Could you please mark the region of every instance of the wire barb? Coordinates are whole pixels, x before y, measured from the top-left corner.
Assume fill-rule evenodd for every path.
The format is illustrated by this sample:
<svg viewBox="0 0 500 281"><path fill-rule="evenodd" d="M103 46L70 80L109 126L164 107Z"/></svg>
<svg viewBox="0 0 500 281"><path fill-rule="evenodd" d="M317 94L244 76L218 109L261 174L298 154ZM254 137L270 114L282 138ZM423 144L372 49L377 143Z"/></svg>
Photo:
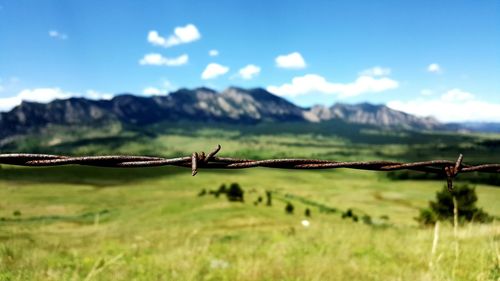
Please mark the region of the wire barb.
<svg viewBox="0 0 500 281"><path fill-rule="evenodd" d="M174 158L170 158L143 156L126 156L122 155L104 156L83 156L77 157L56 155L34 154L0 154L0 164L24 166L45 166L80 165L102 167L115 167L124 168L170 166L191 167L192 177L197 174L199 168L238 169L260 167L290 169L330 169L343 168L378 171L408 170L438 174L446 176L449 191L453 191L453 180L459 173L475 172L500 173L500 164L463 165L463 154L459 155L456 161L438 160L405 163L389 161L371 161L343 162L315 159L278 159L256 160L221 157L215 157L221 149L221 145L217 145L217 147L207 155L203 152L195 152L190 156Z"/></svg>
<svg viewBox="0 0 500 281"><path fill-rule="evenodd" d="M221 146L219 143L216 148L211 152L208 155L205 159L205 163L208 163L208 161L212 160L216 154L220 151L221 147Z"/></svg>
<svg viewBox="0 0 500 281"><path fill-rule="evenodd" d="M191 157L191 174L194 178L198 172L198 154L197 152L193 152L193 155Z"/></svg>
<svg viewBox="0 0 500 281"><path fill-rule="evenodd" d="M445 169L445 173L447 177L447 183L448 191L451 192L453 191L453 180L461 169L461 167L463 159L463 155L461 154L459 154L459 156L456 161L454 166L448 166L443 169Z"/></svg>

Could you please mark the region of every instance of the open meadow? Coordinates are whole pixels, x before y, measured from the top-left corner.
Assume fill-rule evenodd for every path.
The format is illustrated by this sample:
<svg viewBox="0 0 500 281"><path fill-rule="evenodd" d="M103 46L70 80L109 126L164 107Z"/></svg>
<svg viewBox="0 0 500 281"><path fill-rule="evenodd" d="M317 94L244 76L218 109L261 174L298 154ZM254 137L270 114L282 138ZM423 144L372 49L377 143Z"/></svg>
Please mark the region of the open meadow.
<svg viewBox="0 0 500 281"><path fill-rule="evenodd" d="M366 1L166 0L0 0L0 281L416 281L500 281L500 0L480 1Z"/></svg>
<svg viewBox="0 0 500 281"><path fill-rule="evenodd" d="M320 170L306 171L257 168L245 170L202 170L193 178L189 169L170 167L123 169L72 166L43 168L23 168L3 165L0 172L0 280L500 280L500 222L460 225L455 234L452 224L444 222L437 228L419 226L414 219L444 185L445 180L390 180L384 173L352 170ZM47 146L41 151L74 154L100 154L121 153L178 156L201 150L209 151L217 142L223 146L219 156L260 158L287 157L310 157L337 160L371 160L375 159L408 160L447 157L451 160L461 151L466 159L498 161L497 146L489 150L481 147L482 142L490 143L497 136L422 135L421 140L411 135L385 133L385 141L375 144L358 137L334 136L315 134L276 135L265 132L249 135L229 130L206 130L187 133L170 133L134 139L133 133L124 142L116 141L125 136L110 136L79 142L47 140ZM477 205L493 216L500 217L500 188L485 184L475 184L479 200ZM244 190L244 202L229 202L224 195L217 197L211 194L199 195L202 190L217 190L221 184L238 183ZM272 191L272 206L257 202L259 197L265 198L265 191ZM340 217L349 208L360 220ZM294 204L294 214L285 214L286 202ZM311 217L305 217L305 208L310 208ZM383 133L367 131L368 136Z"/></svg>

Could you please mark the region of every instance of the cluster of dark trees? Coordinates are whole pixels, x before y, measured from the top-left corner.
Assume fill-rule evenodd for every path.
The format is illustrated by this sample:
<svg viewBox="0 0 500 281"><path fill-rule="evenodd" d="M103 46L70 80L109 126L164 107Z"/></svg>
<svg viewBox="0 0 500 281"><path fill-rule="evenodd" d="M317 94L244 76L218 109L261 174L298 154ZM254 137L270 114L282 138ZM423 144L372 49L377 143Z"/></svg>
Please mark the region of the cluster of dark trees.
<svg viewBox="0 0 500 281"><path fill-rule="evenodd" d="M478 198L474 187L467 184L457 184L451 192L448 189L445 185L441 190L437 192L435 201L429 201L429 207L420 210L420 214L416 219L421 225L431 225L438 221L446 221L453 222L454 218L454 208L457 207L457 216L460 223L468 222L485 223L492 222L495 218L476 206ZM366 224L374 224L372 219L367 213L361 216L356 214L351 208L342 213L342 219L350 219L355 222L361 221ZM384 220L388 220L388 216L381 216L380 218Z"/></svg>
<svg viewBox="0 0 500 281"><path fill-rule="evenodd" d="M415 219L423 225L428 225L433 224L437 221L448 221L452 222L454 219L454 208L457 207L457 216L460 223L469 222L487 223L492 221L494 218L481 209L476 206L478 198L474 187L472 187L467 184L455 185L454 189L450 192L445 185L442 189L436 193L436 201L430 201L428 208L421 209L419 217Z"/></svg>
<svg viewBox="0 0 500 281"><path fill-rule="evenodd" d="M238 183L231 183L228 188L225 184L221 184L217 190L211 190L207 191L206 189L202 189L198 194L199 197L207 195L212 195L216 198L224 194L229 201L234 202L244 202L244 191ZM272 191L265 191L266 201L265 206L272 206ZM288 214L294 214L294 207L292 203L288 202L285 207L285 212ZM257 206L264 203L264 199L262 196L258 196L258 198L253 202L255 206ZM305 208L304 214L307 218L311 216L311 211L309 208Z"/></svg>
<svg viewBox="0 0 500 281"><path fill-rule="evenodd" d="M221 195L225 195L229 201L234 202L244 202L244 194L245 192L241 186L237 183L231 183L228 188L225 184L221 184L217 190L211 190L207 191L206 189L202 189L198 194L198 196L212 195L217 198ZM272 191L265 191L266 201L266 206L272 206ZM254 200L254 205L258 205L264 202L264 198L260 195L255 202Z"/></svg>
<svg viewBox="0 0 500 281"><path fill-rule="evenodd" d="M496 186L500 186L500 174L494 173L484 173L474 172L472 173L464 173L459 175L456 180L458 182L465 182L475 184L486 184ZM386 175L389 179L396 180L438 180L445 179L445 175L441 175L433 173L426 173L411 171L407 171L403 170L401 171L389 171Z"/></svg>
<svg viewBox="0 0 500 281"><path fill-rule="evenodd" d="M231 183L227 188L225 184L220 185L220 187L216 190L211 190L207 192L207 190L206 189L202 189L198 194L198 196L203 196L207 194L212 195L217 198L221 195L225 195L229 201L236 202L244 202L244 191L238 183Z"/></svg>
<svg viewBox="0 0 500 281"><path fill-rule="evenodd" d="M266 206L272 206L272 193L271 191L267 191L265 192L266 198ZM262 196L259 196L255 202L254 200L254 205L257 206L260 204L262 204L264 200Z"/></svg>
<svg viewBox="0 0 500 281"><path fill-rule="evenodd" d="M294 213L294 209L295 209L294 205L290 202L287 202L286 206L285 204L285 213L290 214L290 215ZM304 211L304 216L307 217L311 217L311 210L308 208L307 207Z"/></svg>
<svg viewBox="0 0 500 281"><path fill-rule="evenodd" d="M454 208L457 208L458 219L461 223L466 222L475 222L484 223L491 222L494 218L475 205L478 199L475 189L467 184L462 185L458 185L450 192L445 185L442 190L436 193L436 201L431 201L428 208L421 209L420 214L416 219L419 222L424 225L434 224L437 220L448 221L453 221L454 215ZM202 189L197 196L203 196L207 194L212 195L217 198L221 195L225 195L229 202L244 202L244 191L238 183L231 183L228 188L225 184L220 185L218 189L209 191ZM342 219L351 219L354 223L360 220L364 223L369 225L373 224L372 218L368 214L360 215L355 214L353 210L349 208L341 215ZM293 214L295 209L294 205L288 201L285 206L285 213L289 214ZM266 206L272 206L272 191L266 191ZM254 203L256 206L264 203L264 198L260 195ZM311 217L311 210L307 207L303 213L307 217ZM13 214L19 216L21 212ZM384 216L380 218L386 219Z"/></svg>
<svg viewBox="0 0 500 281"><path fill-rule="evenodd" d="M349 209L342 213L342 219L352 219L353 222L358 222L359 220L359 216L356 214L354 212L350 207ZM365 214L361 216L361 221L366 224L371 225L373 224L373 221L370 215L366 214Z"/></svg>

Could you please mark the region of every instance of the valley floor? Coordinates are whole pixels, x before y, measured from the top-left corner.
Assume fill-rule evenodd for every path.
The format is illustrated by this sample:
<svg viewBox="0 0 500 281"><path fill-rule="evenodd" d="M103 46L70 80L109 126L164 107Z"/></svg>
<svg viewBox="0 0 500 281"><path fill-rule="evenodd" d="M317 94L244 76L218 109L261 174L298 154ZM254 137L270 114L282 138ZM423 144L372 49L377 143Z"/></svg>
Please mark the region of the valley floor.
<svg viewBox="0 0 500 281"><path fill-rule="evenodd" d="M500 225L496 222L485 225L469 224L459 227L456 237L450 224L441 223L438 234L437 246L432 254L434 228L420 228L413 219L442 186L443 181L391 181L375 172L345 170L331 171L289 171L258 168L244 171L225 171L203 170L194 178L186 168L160 168L127 170L109 169L107 174L95 168L73 167L35 169L42 180L39 184L19 175L35 170L3 166L0 179L0 280L495 280L499 278ZM221 184L239 183L245 191L245 203L229 203L223 195L216 199L213 195L197 196L202 189L217 189ZM477 187L480 207L494 215L500 215L500 189L482 185ZM341 218L341 212L349 208L360 216L367 214L371 216L373 225ZM264 190L274 190L272 207L254 203L260 195L265 198ZM333 213L320 212L311 202L338 209ZM291 202L295 207L293 216L284 212L285 202ZM305 208L310 208L312 216L307 219L304 215ZM310 222L308 228L302 225L304 218Z"/></svg>
<svg viewBox="0 0 500 281"><path fill-rule="evenodd" d="M245 170L200 170L196 177L192 177L189 169L166 167L139 169L118 169L75 166L39 168L22 168L3 165L0 170L0 280L496 280L500 280L500 225L498 219L490 224L463 224L455 231L449 223L441 223L438 229L420 227L414 219L444 185L445 180L390 180L385 173L353 170L318 170L306 171L257 168ZM41 152L79 155L128 154L183 156L202 149L208 151L218 143L223 145L219 156L245 157L258 159L284 157L341 160L426 160L440 158L454 160L459 153L465 153L465 163L499 162L498 136L439 135L410 132L373 131L353 128L327 128L340 134L298 133L302 128L290 127L290 133L277 133L270 127L190 130L188 126L184 131L151 129L154 134L117 131L116 135L95 131L80 135L67 132L20 139L14 147L3 147L2 152ZM474 184L479 198L478 206L494 216L500 217L500 188L485 184ZM229 202L224 196L198 195L203 189L209 191L237 182L245 191L245 203ZM272 191L272 207L256 202L267 190ZM342 216L349 208L358 217L357 221ZM286 214L284 209L287 202L294 204L294 214ZM310 208L311 217L305 217L305 208ZM485 182L493 183L495 179L485 178Z"/></svg>

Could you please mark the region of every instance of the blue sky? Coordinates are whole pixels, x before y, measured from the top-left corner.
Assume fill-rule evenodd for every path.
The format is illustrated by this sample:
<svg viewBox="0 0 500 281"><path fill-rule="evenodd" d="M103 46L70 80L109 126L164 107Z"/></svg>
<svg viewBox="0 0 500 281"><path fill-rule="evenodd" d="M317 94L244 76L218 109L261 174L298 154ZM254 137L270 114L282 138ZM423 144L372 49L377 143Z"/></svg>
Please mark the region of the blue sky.
<svg viewBox="0 0 500 281"><path fill-rule="evenodd" d="M142 95L163 94L181 87L206 86L220 90L232 85L243 87L263 87L300 105L368 102L389 104L393 108L420 115L432 115L443 121L500 121L500 1L235 1L52 1L0 0L0 110L8 110L23 100L45 101L70 96L85 96L91 98L107 98L118 93L129 92Z"/></svg>

